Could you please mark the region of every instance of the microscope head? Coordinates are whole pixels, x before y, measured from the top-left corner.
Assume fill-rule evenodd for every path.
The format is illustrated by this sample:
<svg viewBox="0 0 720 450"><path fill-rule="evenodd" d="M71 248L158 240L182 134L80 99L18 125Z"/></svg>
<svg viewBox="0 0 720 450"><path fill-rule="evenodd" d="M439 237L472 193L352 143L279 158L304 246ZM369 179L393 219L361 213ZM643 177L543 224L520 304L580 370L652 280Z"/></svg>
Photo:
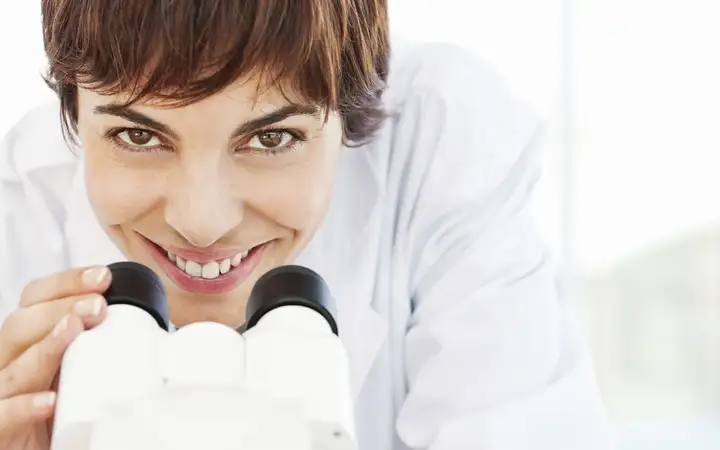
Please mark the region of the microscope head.
<svg viewBox="0 0 720 450"><path fill-rule="evenodd" d="M310 450L315 448L349 450L355 449L354 425L347 356L339 338L333 299L323 279L310 269L298 266L283 266L266 273L254 286L246 308L247 328L242 334L224 325L208 322L194 323L169 333L169 317L165 294L159 279L150 269L135 263L124 262L110 265L114 281L106 293L109 305L107 319L97 327L82 333L67 350L62 364L52 442L52 450L153 450L236 449Z"/></svg>

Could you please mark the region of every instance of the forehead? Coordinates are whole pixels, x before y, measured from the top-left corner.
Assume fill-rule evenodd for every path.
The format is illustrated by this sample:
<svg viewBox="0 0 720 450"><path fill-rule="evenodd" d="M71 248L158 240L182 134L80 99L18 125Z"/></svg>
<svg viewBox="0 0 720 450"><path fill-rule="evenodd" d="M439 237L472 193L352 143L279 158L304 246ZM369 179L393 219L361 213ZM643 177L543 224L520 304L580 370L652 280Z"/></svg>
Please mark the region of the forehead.
<svg viewBox="0 0 720 450"><path fill-rule="evenodd" d="M308 104L301 97L294 93L292 89L284 86L263 84L258 77L251 77L237 80L218 92L196 101L187 101L178 105L163 98L151 97L141 99L133 102L133 108L138 110L151 111L155 115L170 117L183 117L192 116L196 121L205 118L217 120L222 116L231 116L236 120L264 114L292 104ZM79 88L78 98L81 115L91 113L98 106L109 104L123 104L132 99L132 94L123 92L109 94L86 88Z"/></svg>

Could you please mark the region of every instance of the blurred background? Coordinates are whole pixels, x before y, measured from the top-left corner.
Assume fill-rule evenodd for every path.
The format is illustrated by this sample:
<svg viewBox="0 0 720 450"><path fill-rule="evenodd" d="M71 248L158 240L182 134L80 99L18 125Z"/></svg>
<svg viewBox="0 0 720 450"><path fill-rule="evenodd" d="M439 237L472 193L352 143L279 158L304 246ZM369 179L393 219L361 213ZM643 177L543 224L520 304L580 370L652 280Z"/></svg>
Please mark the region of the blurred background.
<svg viewBox="0 0 720 450"><path fill-rule="evenodd" d="M720 3L705 0L390 0L393 31L410 39L452 42L474 51L504 76L512 90L546 118L550 131L545 178L537 194L538 223L557 257L563 301L576 312L593 352L602 393L615 426L619 450L703 450L720 447L720 204L714 205L715 193L720 193L720 177L714 176L720 161L720 70L718 58ZM39 76L44 65L38 0L0 4L0 85L5 89L0 104L0 135L29 109L53 97Z"/></svg>

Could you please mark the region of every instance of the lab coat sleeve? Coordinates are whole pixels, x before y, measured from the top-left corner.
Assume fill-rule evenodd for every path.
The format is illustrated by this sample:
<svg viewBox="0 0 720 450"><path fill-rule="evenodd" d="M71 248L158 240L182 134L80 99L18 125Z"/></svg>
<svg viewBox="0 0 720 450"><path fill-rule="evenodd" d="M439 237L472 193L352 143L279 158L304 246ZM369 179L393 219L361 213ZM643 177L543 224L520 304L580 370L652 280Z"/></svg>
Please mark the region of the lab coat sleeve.
<svg viewBox="0 0 720 450"><path fill-rule="evenodd" d="M15 167L12 149L14 141L13 137L15 129L13 128L9 134L0 137L0 324L16 308L19 296L16 291L18 283L11 279L14 270L13 263L21 265L20 256L13 252L13 247L21 237L13 233L14 228L13 223L17 206L25 200L21 187L20 178Z"/></svg>
<svg viewBox="0 0 720 450"><path fill-rule="evenodd" d="M8 205L9 197L6 186L7 181L10 177L10 169L6 160L7 148L6 140L0 137L0 274L6 270L10 257L7 239L8 235L9 207ZM0 323L5 319L7 312L6 299L4 299L3 290L0 285ZM0 283L4 282L2 275L0 275Z"/></svg>
<svg viewBox="0 0 720 450"><path fill-rule="evenodd" d="M469 56L455 54L435 63L443 72L430 82L423 82L403 105L397 129L409 140L404 171L407 207L400 219L408 231L401 248L406 249L413 311L405 341L405 360L408 391L397 422L398 435L405 445L414 449L449 450L589 450L609 448L607 428L589 357L563 314L556 290L554 272L549 255L535 231L531 215L531 193L539 175L542 126L520 103L515 102L497 79Z"/></svg>
<svg viewBox="0 0 720 450"><path fill-rule="evenodd" d="M11 293L16 284L10 279L13 262L19 257L12 252L13 230L12 222L14 217L13 213L19 200L23 200L21 189L17 189L20 184L19 177L14 166L13 156L11 152L12 144L12 132L7 135L0 137L0 324L4 321L6 317L17 305L17 301Z"/></svg>
<svg viewBox="0 0 720 450"><path fill-rule="evenodd" d="M69 190L70 173L74 156L64 143L59 122L59 106L55 102L33 108L14 124L4 136L0 136L0 323L17 307L21 292L27 283L36 278L66 269L62 231L64 216L64 197Z"/></svg>

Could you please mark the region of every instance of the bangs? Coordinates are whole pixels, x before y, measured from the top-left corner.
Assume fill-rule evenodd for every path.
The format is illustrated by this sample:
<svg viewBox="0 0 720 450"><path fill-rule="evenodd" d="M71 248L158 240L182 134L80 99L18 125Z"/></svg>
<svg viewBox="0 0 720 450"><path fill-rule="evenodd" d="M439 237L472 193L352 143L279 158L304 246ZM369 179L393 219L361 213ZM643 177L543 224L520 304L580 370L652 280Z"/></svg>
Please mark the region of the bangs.
<svg viewBox="0 0 720 450"><path fill-rule="evenodd" d="M331 110L338 107L338 76L347 29L342 1L276 0L203 0L199 1L163 0L66 0L44 3L44 19L53 25L45 28L45 41L50 63L49 80L55 87L80 86L105 94L122 94L128 96L127 104L148 99L172 106L180 106L200 100L222 90L235 81L245 77L256 77L260 87L289 89L303 100Z"/></svg>
<svg viewBox="0 0 720 450"><path fill-rule="evenodd" d="M389 56L387 0L42 0L44 43L49 65L46 81L60 99L63 131L74 142L77 131L77 87L81 86L102 94L121 94L128 105L143 100L170 107L178 107L201 100L224 89L239 79L257 80L259 89L278 89L290 103L311 104L327 111L336 110L342 116L344 136L350 142L365 142L379 129L386 117L381 98L387 80Z"/></svg>

